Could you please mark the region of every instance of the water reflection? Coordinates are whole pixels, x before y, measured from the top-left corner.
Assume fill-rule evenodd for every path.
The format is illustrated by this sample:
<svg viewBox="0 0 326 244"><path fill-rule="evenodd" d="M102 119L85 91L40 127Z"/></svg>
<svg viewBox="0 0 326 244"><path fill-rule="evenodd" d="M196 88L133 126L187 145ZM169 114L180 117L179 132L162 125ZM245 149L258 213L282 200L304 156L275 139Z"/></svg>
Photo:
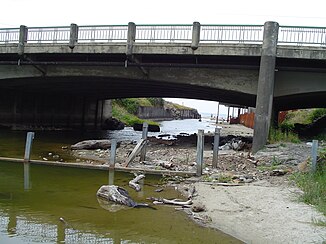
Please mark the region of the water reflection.
<svg viewBox="0 0 326 244"><path fill-rule="evenodd" d="M111 212L102 207L98 201L96 195L97 190L110 179L110 172L93 170L52 167L37 165L30 165L27 171L33 176L29 178L29 190L25 191L25 173L23 169L26 164L0 162L0 243L106 243L233 243L239 242L223 234L209 229L202 228L189 221L184 214L166 206L158 206L156 211L146 208L126 208L120 211ZM114 172L114 177L111 173L113 183L125 188L136 202L144 202L146 197L182 198L179 194L172 189L166 188L162 193L156 193L154 185L158 184L159 178L155 176L146 175L145 182L142 186L144 190L138 193L128 187L128 182L135 177L131 174L124 174L120 172Z"/></svg>
<svg viewBox="0 0 326 244"><path fill-rule="evenodd" d="M31 189L30 178L30 163L26 162L22 163L24 164L24 190L29 190Z"/></svg>
<svg viewBox="0 0 326 244"><path fill-rule="evenodd" d="M114 178L115 170L113 168L109 168L109 177L108 184L110 185L114 185Z"/></svg>

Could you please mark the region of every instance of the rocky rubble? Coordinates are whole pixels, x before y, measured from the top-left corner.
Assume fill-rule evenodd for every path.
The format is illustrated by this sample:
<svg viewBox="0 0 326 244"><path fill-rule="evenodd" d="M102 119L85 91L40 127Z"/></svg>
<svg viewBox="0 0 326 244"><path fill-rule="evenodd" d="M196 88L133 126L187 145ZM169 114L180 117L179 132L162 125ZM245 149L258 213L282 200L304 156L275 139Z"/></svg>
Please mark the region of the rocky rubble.
<svg viewBox="0 0 326 244"><path fill-rule="evenodd" d="M296 144L290 143L280 143L266 146L263 150L259 151L256 155L252 155L245 145L239 150L228 149L219 151L218 164L216 169L212 168L213 153L211 147L206 146L204 153L204 160L202 180L210 182L229 183L250 183L259 180L273 178L286 175L294 171L299 170L301 165L307 164L307 160L310 156L310 146L305 143ZM138 155L129 165L129 167L143 169L166 170L179 171L196 172L196 146L188 143L186 144L184 139L172 144L161 142L165 140L154 140L149 142L147 146L146 161L140 162ZM109 149L98 149L96 150L76 150L72 153L77 157L79 162L94 164L107 164L111 153ZM116 152L116 165L121 166L123 165L135 146L135 142L129 141L122 142Z"/></svg>

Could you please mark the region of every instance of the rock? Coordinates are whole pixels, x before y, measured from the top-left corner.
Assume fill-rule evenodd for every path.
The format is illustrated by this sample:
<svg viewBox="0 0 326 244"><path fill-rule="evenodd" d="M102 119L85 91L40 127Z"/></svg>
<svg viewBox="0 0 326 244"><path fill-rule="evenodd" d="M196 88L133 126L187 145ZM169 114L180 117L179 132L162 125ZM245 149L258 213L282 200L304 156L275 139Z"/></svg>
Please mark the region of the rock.
<svg viewBox="0 0 326 244"><path fill-rule="evenodd" d="M148 127L148 131L151 132L160 132L160 127L157 125L153 125L149 124ZM133 129L136 131L142 131L143 125L143 124L136 123L133 125Z"/></svg>
<svg viewBox="0 0 326 244"><path fill-rule="evenodd" d="M286 174L287 172L287 171L280 169L276 169L271 172L270 173L271 176L281 176Z"/></svg>
<svg viewBox="0 0 326 244"><path fill-rule="evenodd" d="M124 129L125 125L122 122L115 118L110 118L105 120L102 126L102 129L107 130L120 130Z"/></svg>
<svg viewBox="0 0 326 244"><path fill-rule="evenodd" d="M206 211L205 206L199 203L194 205L191 207L191 208L193 212L201 212Z"/></svg>
<svg viewBox="0 0 326 244"><path fill-rule="evenodd" d="M111 146L111 141L106 139L102 139L104 140L87 140L79 142L73 145L71 145L71 149L73 150L90 149L109 149Z"/></svg>

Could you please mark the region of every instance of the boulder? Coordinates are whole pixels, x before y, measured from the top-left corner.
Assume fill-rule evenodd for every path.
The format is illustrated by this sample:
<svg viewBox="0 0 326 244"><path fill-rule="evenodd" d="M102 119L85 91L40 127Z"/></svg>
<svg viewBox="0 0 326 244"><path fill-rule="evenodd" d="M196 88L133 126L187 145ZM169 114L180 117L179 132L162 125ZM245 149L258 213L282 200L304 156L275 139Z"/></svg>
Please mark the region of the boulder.
<svg viewBox="0 0 326 244"><path fill-rule="evenodd" d="M148 127L148 131L151 132L160 132L160 127L157 125L150 125L149 123ZM133 129L136 131L142 131L143 125L144 124L136 123L133 125Z"/></svg>
<svg viewBox="0 0 326 244"><path fill-rule="evenodd" d="M111 146L111 141L106 139L102 139L104 140L87 140L79 142L73 145L71 145L71 149L73 150L90 149L109 149Z"/></svg>
<svg viewBox="0 0 326 244"><path fill-rule="evenodd" d="M120 130L124 129L125 125L122 122L115 118L110 118L105 120L102 126L102 129L107 130Z"/></svg>

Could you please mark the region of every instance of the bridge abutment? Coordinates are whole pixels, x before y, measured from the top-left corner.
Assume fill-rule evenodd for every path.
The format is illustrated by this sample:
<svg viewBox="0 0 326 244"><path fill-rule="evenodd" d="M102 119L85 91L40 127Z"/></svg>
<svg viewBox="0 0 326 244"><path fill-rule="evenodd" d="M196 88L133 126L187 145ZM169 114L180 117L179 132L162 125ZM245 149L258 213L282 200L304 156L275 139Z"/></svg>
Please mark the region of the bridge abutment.
<svg viewBox="0 0 326 244"><path fill-rule="evenodd" d="M275 70L276 54L278 35L279 24L275 22L266 22L264 26L264 32L262 49L259 73L257 93L255 119L254 130L253 145L252 150L254 153L263 148L267 141L268 136L272 117L272 113L274 90L274 82Z"/></svg>
<svg viewBox="0 0 326 244"><path fill-rule="evenodd" d="M50 94L27 94L22 91L16 91L11 93L1 94L0 103L0 126L9 127L14 130L37 129L43 130L60 129L100 129L106 119L110 118L112 114L111 100L97 100L96 98L67 96Z"/></svg>

